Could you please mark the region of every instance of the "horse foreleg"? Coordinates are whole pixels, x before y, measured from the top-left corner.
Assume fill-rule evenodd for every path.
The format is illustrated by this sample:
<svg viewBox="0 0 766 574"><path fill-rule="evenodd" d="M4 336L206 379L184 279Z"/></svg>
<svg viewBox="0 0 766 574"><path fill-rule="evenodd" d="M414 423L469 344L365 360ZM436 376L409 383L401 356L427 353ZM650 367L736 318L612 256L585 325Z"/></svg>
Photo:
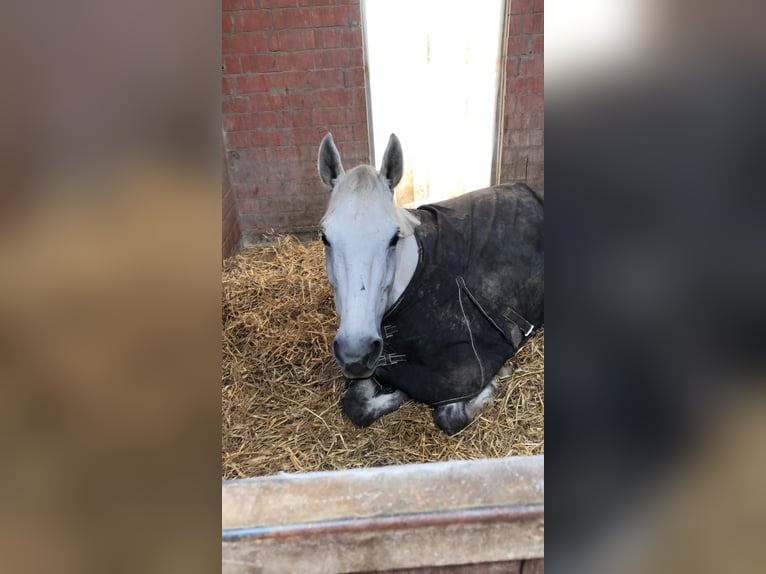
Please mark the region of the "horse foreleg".
<svg viewBox="0 0 766 574"><path fill-rule="evenodd" d="M509 373L504 366L500 371L482 390L477 396L470 400L456 402L438 406L434 408L433 416L436 424L448 435L453 435L465 428L490 401L496 394L498 387L498 376L505 376Z"/></svg>
<svg viewBox="0 0 766 574"><path fill-rule="evenodd" d="M344 411L350 420L357 425L364 427L369 425L377 419L398 409L409 398L406 394L398 390L391 392L382 392L378 384L370 379L352 380L342 398L342 404Z"/></svg>

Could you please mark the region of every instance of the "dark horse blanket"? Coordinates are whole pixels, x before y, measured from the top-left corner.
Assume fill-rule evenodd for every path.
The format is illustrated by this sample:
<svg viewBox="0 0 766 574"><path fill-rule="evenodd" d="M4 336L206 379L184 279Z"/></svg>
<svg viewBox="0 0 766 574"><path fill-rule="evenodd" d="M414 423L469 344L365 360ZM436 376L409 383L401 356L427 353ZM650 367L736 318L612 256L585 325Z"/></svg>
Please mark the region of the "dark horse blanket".
<svg viewBox="0 0 766 574"><path fill-rule="evenodd" d="M450 200L423 206L415 210L422 223L414 230L419 248L419 261L413 278L400 298L382 320L383 354L373 377L382 387L399 389L414 399L434 406L472 398L484 388L520 345L543 320L543 201L527 185L501 185L465 194Z"/></svg>

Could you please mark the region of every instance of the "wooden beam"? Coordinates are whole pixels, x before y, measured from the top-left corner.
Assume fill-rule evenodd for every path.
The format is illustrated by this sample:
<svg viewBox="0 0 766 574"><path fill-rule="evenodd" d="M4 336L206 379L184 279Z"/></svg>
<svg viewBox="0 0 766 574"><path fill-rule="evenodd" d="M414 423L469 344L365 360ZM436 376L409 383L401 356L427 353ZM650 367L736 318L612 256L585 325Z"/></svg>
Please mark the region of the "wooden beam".
<svg viewBox="0 0 766 574"><path fill-rule="evenodd" d="M348 572L465 564L541 558L543 554L544 496L543 456L448 462L276 476L224 482L222 492L223 572Z"/></svg>

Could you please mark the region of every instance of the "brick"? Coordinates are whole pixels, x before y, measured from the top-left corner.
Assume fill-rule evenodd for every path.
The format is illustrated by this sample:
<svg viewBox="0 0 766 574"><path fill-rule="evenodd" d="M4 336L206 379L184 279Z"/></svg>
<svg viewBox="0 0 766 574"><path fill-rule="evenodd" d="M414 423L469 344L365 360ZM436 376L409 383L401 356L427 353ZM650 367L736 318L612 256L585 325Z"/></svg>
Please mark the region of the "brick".
<svg viewBox="0 0 766 574"><path fill-rule="evenodd" d="M544 112L536 112L529 115L530 121L529 126L532 128L544 129L544 120L545 116Z"/></svg>
<svg viewBox="0 0 766 574"><path fill-rule="evenodd" d="M268 47L266 34L261 33L246 33L241 34L232 34L223 38L223 52L226 54L261 52L266 51Z"/></svg>
<svg viewBox="0 0 766 574"><path fill-rule="evenodd" d="M544 60L542 55L538 55L533 57L524 59L520 61L518 73L522 76L542 76L544 73Z"/></svg>
<svg viewBox="0 0 766 574"><path fill-rule="evenodd" d="M231 17L229 13L222 13L222 34L228 34L232 33L233 29Z"/></svg>
<svg viewBox="0 0 766 574"><path fill-rule="evenodd" d="M222 94L227 95L235 93L235 82L233 77L225 76L222 79Z"/></svg>
<svg viewBox="0 0 766 574"><path fill-rule="evenodd" d="M311 22L314 27L322 27L343 26L348 25L348 21L349 9L339 6L334 6L332 7L325 7L317 8L311 11L312 17Z"/></svg>
<svg viewBox="0 0 766 574"><path fill-rule="evenodd" d="M311 169L315 169L316 156L317 152L316 142L312 145L274 148L271 152L273 153L274 161L285 162L292 162L301 161L310 163L313 167Z"/></svg>
<svg viewBox="0 0 766 574"><path fill-rule="evenodd" d="M237 89L238 93L242 94L258 92L264 92L270 90L270 85L269 78L263 75L256 75L252 76L237 76Z"/></svg>
<svg viewBox="0 0 766 574"><path fill-rule="evenodd" d="M346 87L363 87L365 84L365 79L364 68L360 67L358 68L351 68L344 71L344 79Z"/></svg>
<svg viewBox="0 0 766 574"><path fill-rule="evenodd" d="M319 50L314 53L315 66L317 69L336 68L345 68L350 66L350 50L346 49L334 49L330 50Z"/></svg>
<svg viewBox="0 0 766 574"><path fill-rule="evenodd" d="M530 125L530 116L522 113L511 113L506 115L503 126L504 132L504 141L506 141L506 137L510 137L511 130L529 129Z"/></svg>
<svg viewBox="0 0 766 574"><path fill-rule="evenodd" d="M518 96L518 110L524 112L538 112L544 110L544 103L543 96L539 94L522 94Z"/></svg>
<svg viewBox="0 0 766 574"><path fill-rule="evenodd" d="M541 91L534 91L539 88L539 84L541 83L541 78L538 76L533 76L529 77L518 77L518 86L517 93L529 94L532 93L541 93Z"/></svg>
<svg viewBox="0 0 766 574"><path fill-rule="evenodd" d="M311 34L313 38L313 43L312 48L320 49L329 48L341 48L344 44L344 33L343 29L331 28L321 29L312 30Z"/></svg>
<svg viewBox="0 0 766 574"><path fill-rule="evenodd" d="M533 11L534 12L544 12L544 0L534 0Z"/></svg>
<svg viewBox="0 0 766 574"><path fill-rule="evenodd" d="M544 146L544 130L540 129L530 131L530 146Z"/></svg>
<svg viewBox="0 0 766 574"><path fill-rule="evenodd" d="M312 127L312 117L314 110L307 108L303 109L285 110L278 113L278 124L280 128L284 128L291 129L303 127Z"/></svg>
<svg viewBox="0 0 766 574"><path fill-rule="evenodd" d="M524 20L523 29L524 34L544 33L544 16L541 12L537 14L527 15Z"/></svg>
<svg viewBox="0 0 766 574"><path fill-rule="evenodd" d="M315 95L304 92L291 92L286 95L286 108L301 108L314 106L316 101Z"/></svg>
<svg viewBox="0 0 766 574"><path fill-rule="evenodd" d="M248 111L248 103L246 98L235 96L224 96L222 100L222 111L224 114L231 113L244 113Z"/></svg>
<svg viewBox="0 0 766 574"><path fill-rule="evenodd" d="M544 156L544 147L540 146L527 150L527 156L529 160L530 164L533 163L542 163Z"/></svg>
<svg viewBox="0 0 766 574"><path fill-rule="evenodd" d="M249 147L249 134L246 132L232 132L226 133L225 140L227 149L241 149Z"/></svg>
<svg viewBox="0 0 766 574"><path fill-rule="evenodd" d="M222 71L224 75L231 75L240 74L242 69L241 68L238 56L224 55L222 58Z"/></svg>
<svg viewBox="0 0 766 574"><path fill-rule="evenodd" d="M511 14L525 14L531 12L531 0L510 0Z"/></svg>
<svg viewBox="0 0 766 574"><path fill-rule="evenodd" d="M276 8L294 7L298 4L297 0L261 0L261 7L265 9Z"/></svg>
<svg viewBox="0 0 766 574"><path fill-rule="evenodd" d="M274 213L290 213L296 211L296 207L294 204L294 200L292 197L283 195L275 195L275 196L263 199L259 207L263 212ZM288 174L280 174L279 177L291 178Z"/></svg>
<svg viewBox="0 0 766 574"><path fill-rule="evenodd" d="M309 82L311 74L306 71L292 71L290 72L281 72L270 75L270 82L273 87L277 89L287 90L294 89L307 89L311 87Z"/></svg>
<svg viewBox="0 0 766 574"><path fill-rule="evenodd" d="M249 109L254 112L275 111L282 109L284 102L284 98L282 95L267 93L259 93L246 96L249 105Z"/></svg>
<svg viewBox="0 0 766 574"><path fill-rule="evenodd" d="M364 67L363 52L361 49L354 49L349 51L350 52L350 56L349 67Z"/></svg>
<svg viewBox="0 0 766 574"><path fill-rule="evenodd" d="M368 126L366 122L361 124L356 124L352 126L353 130L353 138L358 141L362 141L366 142L369 136L368 131Z"/></svg>
<svg viewBox="0 0 766 574"><path fill-rule="evenodd" d="M298 5L303 6L312 6L331 5L335 5L335 0L298 0Z"/></svg>
<svg viewBox="0 0 766 574"><path fill-rule="evenodd" d="M511 92L506 92L505 96L504 109L504 113L507 115L519 112L517 109L517 104L518 94Z"/></svg>
<svg viewBox="0 0 766 574"><path fill-rule="evenodd" d="M366 106L357 106L355 107L351 107L347 109L347 122L351 124L358 123L367 122L367 110Z"/></svg>
<svg viewBox="0 0 766 574"><path fill-rule="evenodd" d="M316 92L315 95L319 105L323 107L335 107L348 106L352 100L352 96L349 90L344 88L342 89L333 89Z"/></svg>
<svg viewBox="0 0 766 574"><path fill-rule="evenodd" d="M222 0L222 7L223 11L241 10L254 9L258 8L258 0Z"/></svg>
<svg viewBox="0 0 766 574"><path fill-rule="evenodd" d="M527 34L542 34L544 31L544 13L536 13L534 14L515 14L511 16L510 21L509 36L517 36Z"/></svg>
<svg viewBox="0 0 766 574"><path fill-rule="evenodd" d="M250 133L250 145L253 147L261 147L280 146L283 142L283 136L281 132L277 131L269 131L257 130Z"/></svg>
<svg viewBox="0 0 766 574"><path fill-rule="evenodd" d="M538 36L534 36L529 39L529 46L528 53L537 55L538 54L544 54L544 38L543 34Z"/></svg>
<svg viewBox="0 0 766 574"><path fill-rule="evenodd" d="M518 36L522 34L523 29L524 25L524 21L526 16L522 14L515 14L510 17L509 26L509 36Z"/></svg>
<svg viewBox="0 0 766 574"><path fill-rule="evenodd" d="M253 213L259 211L258 206L260 200L256 198L245 198L238 202L239 209L242 214L246 214Z"/></svg>
<svg viewBox="0 0 766 574"><path fill-rule="evenodd" d="M544 94L544 76L534 76L526 79L526 88L529 93L538 94Z"/></svg>
<svg viewBox="0 0 766 574"><path fill-rule="evenodd" d="M277 55L277 69L281 71L312 70L314 66L314 57L312 52L306 51L301 52L281 53Z"/></svg>
<svg viewBox="0 0 766 574"><path fill-rule="evenodd" d="M503 176L515 181L522 181L526 178L527 170L527 157L524 151L507 146L503 152L502 164L503 168Z"/></svg>
<svg viewBox="0 0 766 574"><path fill-rule="evenodd" d="M250 229L263 229L259 226L262 225L261 218L246 214L241 214L240 219L240 224L243 230L243 236L248 237L247 231ZM250 236L255 237L259 234L254 233Z"/></svg>
<svg viewBox="0 0 766 574"><path fill-rule="evenodd" d="M244 199L248 198L257 193L257 188L253 189L251 185L247 184L243 184L232 184L231 188L232 194L237 202ZM243 135L249 135L248 133Z"/></svg>
<svg viewBox="0 0 766 574"><path fill-rule="evenodd" d="M345 28L341 30L342 34L342 46L352 48L361 48L363 44L362 39L362 33L360 27L354 27L352 28Z"/></svg>
<svg viewBox="0 0 766 574"><path fill-rule="evenodd" d="M332 129L333 136L336 143L345 142L354 142L353 131L350 126L337 126ZM352 146L345 143L344 144L343 152L345 157L353 158L353 153Z"/></svg>
<svg viewBox="0 0 766 574"><path fill-rule="evenodd" d="M309 144L318 145L317 142L320 142L323 132L320 136L320 130L316 127L308 127L306 128L297 128L292 130L288 130L287 133L288 145L294 145Z"/></svg>
<svg viewBox="0 0 766 574"><path fill-rule="evenodd" d="M298 9L294 9L273 10L272 14L274 30L300 28L306 28L311 27L312 15L311 10L302 8Z"/></svg>
<svg viewBox="0 0 766 574"><path fill-rule="evenodd" d="M336 88L343 85L343 76L344 72L340 70L320 70L309 75L310 87L313 89L332 88Z"/></svg>
<svg viewBox="0 0 766 574"><path fill-rule="evenodd" d="M360 87L349 90L351 94L351 104L355 106L366 106L367 104L366 91L364 87Z"/></svg>
<svg viewBox="0 0 766 574"><path fill-rule="evenodd" d="M243 73L248 74L255 74L275 71L279 69L277 63L277 57L272 54L268 53L266 54L262 54L244 55L240 57L241 68Z"/></svg>
<svg viewBox="0 0 766 574"><path fill-rule="evenodd" d="M269 51L283 51L287 52L305 49L304 30L281 30L269 34L267 41Z"/></svg>
<svg viewBox="0 0 766 574"><path fill-rule="evenodd" d="M522 36L511 36L508 38L507 49L507 53L509 56L516 55L520 55L526 53L526 38Z"/></svg>
<svg viewBox="0 0 766 574"><path fill-rule="evenodd" d="M346 108L319 108L313 110L312 119L314 125L319 126L341 125L346 123Z"/></svg>
<svg viewBox="0 0 766 574"><path fill-rule="evenodd" d="M513 147L528 147L530 144L530 135L528 131L513 131L510 135L510 145Z"/></svg>
<svg viewBox="0 0 766 574"><path fill-rule="evenodd" d="M348 26L357 27L361 27L361 12L359 4L350 6L348 14Z"/></svg>
<svg viewBox="0 0 766 574"><path fill-rule="evenodd" d="M272 26L270 12L259 10L257 11L238 12L233 14L234 27L237 32L247 32L268 30Z"/></svg>
<svg viewBox="0 0 766 574"><path fill-rule="evenodd" d="M273 128L277 126L276 112L267 112L261 113L232 114L223 116L224 129L229 132L242 131L250 131L258 129Z"/></svg>
<svg viewBox="0 0 766 574"><path fill-rule="evenodd" d="M304 39L304 45L307 50L312 50L316 48L315 35L315 31L312 29L307 29L303 31Z"/></svg>

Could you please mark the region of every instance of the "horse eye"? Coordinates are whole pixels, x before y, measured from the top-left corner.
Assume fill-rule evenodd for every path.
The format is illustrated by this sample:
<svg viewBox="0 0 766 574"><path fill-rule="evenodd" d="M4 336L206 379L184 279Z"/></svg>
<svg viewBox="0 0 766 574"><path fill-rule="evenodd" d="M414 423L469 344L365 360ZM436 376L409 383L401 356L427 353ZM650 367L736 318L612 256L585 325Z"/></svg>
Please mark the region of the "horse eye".
<svg viewBox="0 0 766 574"><path fill-rule="evenodd" d="M396 246L399 240L399 236L398 231L391 239L389 243L389 247L393 247Z"/></svg>
<svg viewBox="0 0 766 574"><path fill-rule="evenodd" d="M323 243L326 247L330 247L330 243L324 233L320 233L322 234L320 236Z"/></svg>

